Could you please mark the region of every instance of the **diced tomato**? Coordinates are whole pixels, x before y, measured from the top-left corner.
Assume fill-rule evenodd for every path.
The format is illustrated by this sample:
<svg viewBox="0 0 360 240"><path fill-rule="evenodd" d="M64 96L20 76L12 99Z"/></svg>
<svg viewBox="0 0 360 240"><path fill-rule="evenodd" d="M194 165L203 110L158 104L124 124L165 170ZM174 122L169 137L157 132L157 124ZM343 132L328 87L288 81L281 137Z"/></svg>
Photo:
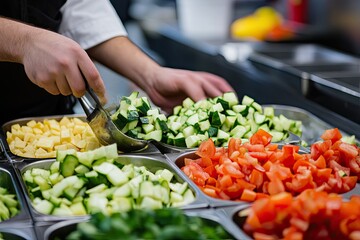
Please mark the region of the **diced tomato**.
<svg viewBox="0 0 360 240"><path fill-rule="evenodd" d="M256 193L253 191L248 189L244 189L242 194L240 198L241 200L246 201L254 201L256 198Z"/></svg>
<svg viewBox="0 0 360 240"><path fill-rule="evenodd" d="M253 169L251 174L250 177L249 181L250 183L255 185L257 189L260 189L262 185L264 180L263 180L264 178L263 173L257 170L258 169Z"/></svg>
<svg viewBox="0 0 360 240"><path fill-rule="evenodd" d="M275 236L277 235L271 235L259 232L255 232L253 235L254 239L257 240L276 240L279 239Z"/></svg>
<svg viewBox="0 0 360 240"><path fill-rule="evenodd" d="M230 139L228 143L228 155L231 156L235 151L239 151L239 148L241 144L241 139L231 138Z"/></svg>
<svg viewBox="0 0 360 240"><path fill-rule="evenodd" d="M268 191L270 195L274 195L285 191L285 188L283 183L280 179L276 178L275 179L269 182L268 187Z"/></svg>
<svg viewBox="0 0 360 240"><path fill-rule="evenodd" d="M345 167L341 165L334 160L332 160L331 162L330 160L329 167L331 168L336 172L343 171L348 177L350 174L350 168Z"/></svg>
<svg viewBox="0 0 360 240"><path fill-rule="evenodd" d="M212 139L210 138L207 140L202 142L199 147L196 153L198 156L203 157L211 158L215 155L216 149L215 145Z"/></svg>
<svg viewBox="0 0 360 240"><path fill-rule="evenodd" d="M250 143L253 144L261 144L265 146L266 146L270 143L272 138L271 134L270 134L264 130L263 129L259 129L254 135L250 137Z"/></svg>
<svg viewBox="0 0 360 240"><path fill-rule="evenodd" d="M217 173L215 168L214 165L210 165L205 168L204 169L205 172L209 174L210 177L215 178L217 177Z"/></svg>
<svg viewBox="0 0 360 240"><path fill-rule="evenodd" d="M216 198L218 198L218 194L217 194L215 189L207 187L205 187L202 189L204 193L211 197Z"/></svg>
<svg viewBox="0 0 360 240"><path fill-rule="evenodd" d="M326 161L324 157L322 156L324 155L320 155L317 159L318 160L314 161L315 166L320 169L324 169L326 166Z"/></svg>
<svg viewBox="0 0 360 240"><path fill-rule="evenodd" d="M333 128L335 129L331 129L325 130L325 131L321 136L322 139L326 141L327 140L331 140L332 142L333 143L341 139L342 138L342 134L340 132L338 128Z"/></svg>
<svg viewBox="0 0 360 240"><path fill-rule="evenodd" d="M346 161L348 161L355 158L358 155L358 151L356 146L346 143L342 142L339 146L340 157L344 159Z"/></svg>

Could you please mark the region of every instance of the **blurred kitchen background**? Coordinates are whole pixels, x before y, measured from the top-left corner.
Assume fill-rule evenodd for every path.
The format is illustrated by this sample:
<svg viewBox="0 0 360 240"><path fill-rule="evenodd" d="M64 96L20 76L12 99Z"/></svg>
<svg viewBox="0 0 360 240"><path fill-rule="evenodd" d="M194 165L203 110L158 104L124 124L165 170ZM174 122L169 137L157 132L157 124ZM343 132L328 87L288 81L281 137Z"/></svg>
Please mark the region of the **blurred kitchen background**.
<svg viewBox="0 0 360 240"><path fill-rule="evenodd" d="M360 136L360 0L281 0L277 1L243 0L110 0L126 27L130 39L159 64L170 67L212 72L226 78L240 97L246 94L263 104L284 104L302 108L335 125L341 120L345 120L341 127L349 132L356 131L355 135ZM135 88L125 79L105 68L98 65L109 92L109 100L117 102L119 97L129 94Z"/></svg>

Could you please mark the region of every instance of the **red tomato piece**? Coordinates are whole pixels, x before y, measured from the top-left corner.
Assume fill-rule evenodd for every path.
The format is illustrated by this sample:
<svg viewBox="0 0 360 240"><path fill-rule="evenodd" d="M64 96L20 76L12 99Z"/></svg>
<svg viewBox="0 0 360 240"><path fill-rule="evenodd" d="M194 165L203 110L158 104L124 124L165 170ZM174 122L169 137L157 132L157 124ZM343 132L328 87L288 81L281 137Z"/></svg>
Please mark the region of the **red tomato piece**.
<svg viewBox="0 0 360 240"><path fill-rule="evenodd" d="M264 130L263 129L259 129L254 135L249 138L251 144L261 144L265 146L266 146L270 143L272 138L271 134L270 134Z"/></svg>
<svg viewBox="0 0 360 240"><path fill-rule="evenodd" d="M210 138L207 140L202 142L199 147L196 153L198 156L203 157L211 158L215 155L216 149L215 145L212 139Z"/></svg>
<svg viewBox="0 0 360 240"><path fill-rule="evenodd" d="M325 131L321 136L322 139L326 141L327 140L331 140L332 142L333 143L341 139L342 137L342 135L338 128L335 128L326 130Z"/></svg>

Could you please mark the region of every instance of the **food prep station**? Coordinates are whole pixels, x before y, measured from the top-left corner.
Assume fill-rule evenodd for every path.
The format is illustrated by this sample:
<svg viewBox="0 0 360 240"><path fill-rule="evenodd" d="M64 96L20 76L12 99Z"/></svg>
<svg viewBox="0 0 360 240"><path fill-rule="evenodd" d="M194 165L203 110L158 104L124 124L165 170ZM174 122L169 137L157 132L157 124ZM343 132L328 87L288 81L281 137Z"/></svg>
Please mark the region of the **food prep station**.
<svg viewBox="0 0 360 240"><path fill-rule="evenodd" d="M232 85L239 97L243 95L250 95L263 106L273 106L276 115L282 114L288 118L302 121L302 133L301 140L311 143L318 141L324 130L337 127L344 136L355 135L358 145L360 138L360 59L313 43L258 43L225 39L210 41L198 41L187 38L174 25L167 25L154 30L141 26L150 49L160 56L169 67L211 72L222 76ZM33 207L22 175L25 171L37 167L48 169L55 159L43 159L25 158L12 153L6 140L6 134L14 123L22 125L31 120L42 121L46 117L32 117L23 119L17 119L3 125L0 132L0 186L4 185L12 194L16 194L21 209L18 215L0 223L0 232L5 239L47 240L59 237L75 229L75 224L89 220L90 216L61 217L39 213ZM119 162L145 166L151 169L164 168L172 171L179 182L186 182L195 195L195 201L180 208L189 216L199 216L211 224L220 224L235 239L251 239L242 228L246 217L239 217L239 212L249 207L252 203L216 199L208 196L180 169L184 164L184 157L194 158L196 150L177 147L157 142L150 142L146 149L133 153L119 153ZM353 195L360 195L360 182L354 189L341 195L346 199ZM46 118L58 120L64 116L50 116ZM78 117L85 120L85 115L69 115L68 117Z"/></svg>
<svg viewBox="0 0 360 240"><path fill-rule="evenodd" d="M18 236L13 239L54 239L55 236L61 236L70 229L74 229L76 223L89 220L89 215L69 217L62 217L42 214L36 211L33 207L24 181L22 175L26 170L39 167L47 170L54 161L53 159L33 159L21 157L16 155L11 152L4 137L13 124L19 123L21 126L31 119L42 120L46 118L31 118L15 120L2 126L1 144L3 151L1 155L0 166L0 173L1 185L5 184L12 193L16 193L19 200L20 208L20 213L16 216L0 223L0 232L2 232L6 240L8 236ZM155 144L142 152L132 153L119 153L119 157L118 161L123 164L131 163L138 166L144 166L151 170L152 169L164 168L172 171L179 182L187 182L189 187L195 194L195 201L179 208L181 208L187 216L199 216L209 222L221 225L230 234L236 239L251 239L241 228L245 219L238 216L238 212L251 205L251 203L216 199L208 196L201 191L192 180L190 180L180 168L184 165L184 157L195 157L195 149L188 149L171 147L165 144ZM302 139L309 142L313 142L320 139L320 134L326 129L332 128L332 125L322 120L305 110L299 108L280 105L273 105L276 114L282 114L289 118L301 120L303 124L303 134ZM356 188L342 196L346 198L356 194L360 194L360 185L358 182ZM50 116L46 119L60 119L61 116ZM343 135L348 135L344 131Z"/></svg>

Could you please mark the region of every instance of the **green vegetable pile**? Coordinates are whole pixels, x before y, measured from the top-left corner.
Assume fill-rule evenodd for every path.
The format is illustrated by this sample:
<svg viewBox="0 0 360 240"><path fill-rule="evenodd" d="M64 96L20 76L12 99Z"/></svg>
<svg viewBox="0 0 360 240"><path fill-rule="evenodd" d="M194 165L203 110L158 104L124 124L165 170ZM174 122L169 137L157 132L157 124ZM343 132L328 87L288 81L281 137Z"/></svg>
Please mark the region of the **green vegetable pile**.
<svg viewBox="0 0 360 240"><path fill-rule="evenodd" d="M260 128L270 133L274 142L278 142L284 140L289 137L289 131L301 137L301 121L290 120L283 115L275 116L273 107L266 107L264 108L253 99L245 95L240 103L235 93L231 92L225 93L221 96L214 98L202 100L195 103L189 98L185 99L182 104L174 108L172 115L166 116L160 112L159 108L151 108L149 100L145 97L138 98L138 92L134 92L128 97L123 97L120 102L119 108L111 116L112 120L119 129L130 137L147 140L153 140L175 146L179 147L194 148L198 147L202 141L212 138L216 146L227 146L228 140L233 137L242 139L246 141Z"/></svg>
<svg viewBox="0 0 360 240"><path fill-rule="evenodd" d="M78 223L76 231L69 234L66 239L70 240L87 239L91 240L116 239L128 240L149 239L155 240L178 239L196 240L199 239L233 239L233 237L226 232L223 227L216 223L199 217L191 217L184 214L181 210L173 208L149 210L132 210L128 212L118 213L108 216L98 213L92 216L89 222Z"/></svg>
<svg viewBox="0 0 360 240"><path fill-rule="evenodd" d="M7 189L0 187L0 222L8 219L12 217L13 217L19 213L19 204L17 200L16 199L16 195L14 194L10 194Z"/></svg>
<svg viewBox="0 0 360 240"><path fill-rule="evenodd" d="M23 178L28 190L34 209L41 213L62 216L84 215L95 213L100 211L109 214L120 211L127 211L133 208L145 208L180 207L194 201L195 197L187 182L179 183L173 172L160 166L155 168L150 171L146 166L137 166L131 163L123 165L115 159L118 157L116 143L90 151L86 152L77 152L73 150L57 151L57 160L50 165L50 169L34 168L26 170L23 174Z"/></svg>

